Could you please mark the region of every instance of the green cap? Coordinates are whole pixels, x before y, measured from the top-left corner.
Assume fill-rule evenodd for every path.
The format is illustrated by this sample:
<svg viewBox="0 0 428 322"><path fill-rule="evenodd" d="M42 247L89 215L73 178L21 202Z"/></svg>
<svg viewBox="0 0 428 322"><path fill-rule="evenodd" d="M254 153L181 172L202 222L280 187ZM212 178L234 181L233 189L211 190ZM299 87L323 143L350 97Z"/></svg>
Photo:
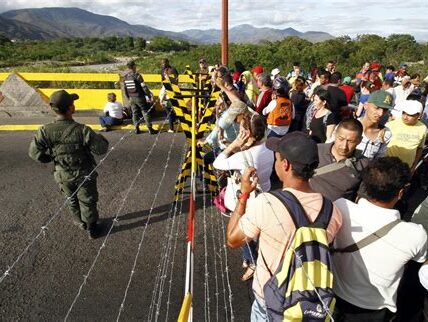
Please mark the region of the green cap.
<svg viewBox="0 0 428 322"><path fill-rule="evenodd" d="M369 97L368 101L367 102L375 105L378 107L386 109L391 109L393 108L392 104L393 100L393 96L388 92L385 92L387 91L381 89L381 90L374 91Z"/></svg>
<svg viewBox="0 0 428 322"><path fill-rule="evenodd" d="M351 78L350 76L346 76L343 80L343 83L346 84L351 84L352 79Z"/></svg>
<svg viewBox="0 0 428 322"><path fill-rule="evenodd" d="M74 101L78 99L80 97L76 94L71 94L64 90L60 90L55 92L50 96L50 105L53 110L59 112L64 112L72 105Z"/></svg>

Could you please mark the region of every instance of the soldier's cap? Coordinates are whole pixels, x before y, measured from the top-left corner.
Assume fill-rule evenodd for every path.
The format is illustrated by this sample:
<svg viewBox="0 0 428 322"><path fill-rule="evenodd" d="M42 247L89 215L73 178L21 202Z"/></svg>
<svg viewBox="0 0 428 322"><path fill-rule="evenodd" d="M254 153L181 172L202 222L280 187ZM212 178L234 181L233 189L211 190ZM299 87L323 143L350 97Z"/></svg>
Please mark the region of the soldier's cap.
<svg viewBox="0 0 428 322"><path fill-rule="evenodd" d="M67 110L73 103L76 100L80 97L76 94L71 94L64 90L60 90L55 92L50 96L50 101L49 103L51 107L54 111L58 111L63 112Z"/></svg>
<svg viewBox="0 0 428 322"><path fill-rule="evenodd" d="M275 137L268 138L266 142L266 147L271 150L280 153L283 158L288 160L292 164L294 169L301 169L314 170L318 167L319 161L318 150L316 142L313 140L306 134L302 132L296 131L297 132L288 133L281 138Z"/></svg>
<svg viewBox="0 0 428 322"><path fill-rule="evenodd" d="M393 105L393 97L390 93L385 91L385 90L380 89L382 90L373 91L375 92L371 93L367 102L375 105L378 107L385 109L391 109L393 108L392 103Z"/></svg>

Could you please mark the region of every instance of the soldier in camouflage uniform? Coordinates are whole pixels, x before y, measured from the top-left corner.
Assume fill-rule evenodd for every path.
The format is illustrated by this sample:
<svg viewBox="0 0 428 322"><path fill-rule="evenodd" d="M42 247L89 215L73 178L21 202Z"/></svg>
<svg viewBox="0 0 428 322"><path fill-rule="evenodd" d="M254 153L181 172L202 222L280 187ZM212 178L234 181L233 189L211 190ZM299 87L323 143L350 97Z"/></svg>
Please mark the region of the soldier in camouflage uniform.
<svg viewBox="0 0 428 322"><path fill-rule="evenodd" d="M66 197L70 198L68 205L75 225L82 229L87 229L90 238L96 238L98 214L97 208L98 194L96 182L97 173L95 172L88 176L96 165L93 154L100 155L107 152L109 143L102 135L96 133L88 127L74 121L72 115L75 110L74 101L79 98L77 94L70 94L64 90L53 92L50 98L50 105L57 115L55 121L40 127L30 145L29 150L29 155L33 160L43 163L54 162L54 177Z"/></svg>
<svg viewBox="0 0 428 322"><path fill-rule="evenodd" d="M151 104L153 104L153 95L150 91L148 87L145 83L143 78L141 74L136 71L136 65L134 61L131 61L127 63L128 70L123 77L125 92L126 95L129 100L132 112L132 117L133 123L135 127L135 133L138 134L140 133L139 125L141 121L142 116L147 125L150 134L155 134L157 133L152 126L150 114Z"/></svg>

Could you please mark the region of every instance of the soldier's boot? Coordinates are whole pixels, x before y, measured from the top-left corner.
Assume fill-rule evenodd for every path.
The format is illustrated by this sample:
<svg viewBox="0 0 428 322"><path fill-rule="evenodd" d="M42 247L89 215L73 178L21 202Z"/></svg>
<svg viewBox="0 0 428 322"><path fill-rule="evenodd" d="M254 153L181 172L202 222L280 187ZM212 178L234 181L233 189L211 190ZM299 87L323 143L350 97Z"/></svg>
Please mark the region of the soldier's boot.
<svg viewBox="0 0 428 322"><path fill-rule="evenodd" d="M74 213L73 216L73 224L78 227L78 228L82 230L86 230L87 226L86 227L86 223L81 220L80 215L79 213Z"/></svg>
<svg viewBox="0 0 428 322"><path fill-rule="evenodd" d="M88 225L87 231L88 233L88 237L91 239L96 239L98 236L98 226L96 222L89 224Z"/></svg>
<svg viewBox="0 0 428 322"><path fill-rule="evenodd" d="M82 230L86 230L87 228L86 223L85 223L81 221L74 220L73 223L76 226L80 229Z"/></svg>
<svg viewBox="0 0 428 322"><path fill-rule="evenodd" d="M138 124L135 128L135 134L140 134L141 132Z"/></svg>

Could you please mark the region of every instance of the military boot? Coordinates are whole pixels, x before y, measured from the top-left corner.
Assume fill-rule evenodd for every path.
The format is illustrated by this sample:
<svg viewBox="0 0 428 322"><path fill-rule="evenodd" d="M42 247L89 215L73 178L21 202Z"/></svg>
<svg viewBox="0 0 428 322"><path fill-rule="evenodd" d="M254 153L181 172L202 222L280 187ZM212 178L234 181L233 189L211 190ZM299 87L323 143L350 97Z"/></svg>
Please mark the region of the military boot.
<svg viewBox="0 0 428 322"><path fill-rule="evenodd" d="M96 222L89 224L88 225L87 231L88 233L88 237L91 239L96 239L98 236L98 226Z"/></svg>

